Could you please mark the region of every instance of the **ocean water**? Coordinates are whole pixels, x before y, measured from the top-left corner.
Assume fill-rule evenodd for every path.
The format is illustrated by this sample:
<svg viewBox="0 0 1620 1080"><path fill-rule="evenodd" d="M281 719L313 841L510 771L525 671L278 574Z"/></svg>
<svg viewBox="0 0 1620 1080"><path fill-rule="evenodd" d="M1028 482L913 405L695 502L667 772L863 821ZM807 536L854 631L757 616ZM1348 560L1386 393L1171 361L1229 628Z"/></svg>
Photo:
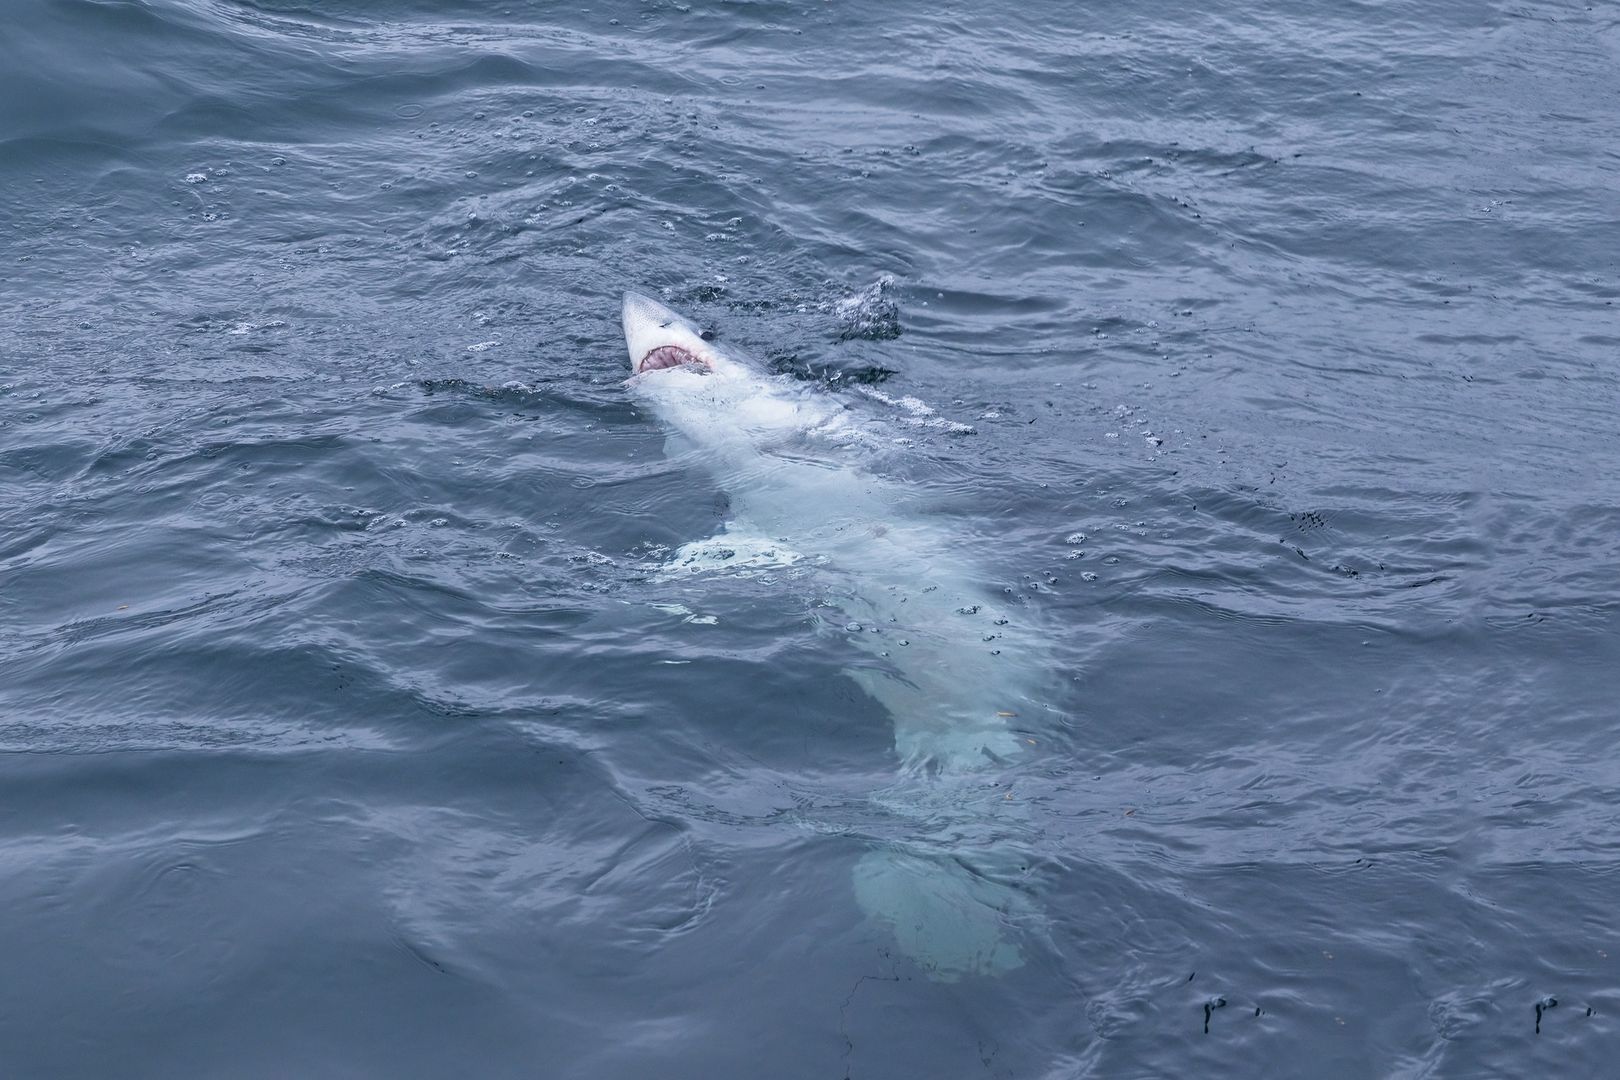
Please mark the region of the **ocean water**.
<svg viewBox="0 0 1620 1080"><path fill-rule="evenodd" d="M1606 1075L1620 1046L1620 421L1620 9L1577 2L1099 4L441 0L12 0L0 36L0 793L0 1071L15 1077L1474 1077ZM618 299L626 288L656 294L799 392L839 401L877 448L852 464L911 496L895 513L947 535L987 589L1042 629L1043 700L1015 721L1029 751L975 773L976 794L901 820L878 795L896 782L895 717L851 673L876 662L819 609L813 572L664 569L730 519L727 479L665 445L666 428L628 392ZM970 863L1015 851L1018 910L1001 912L1018 964L942 974L859 902L862 858L916 835ZM1016 805L1016 843L974 828L975 801Z"/></svg>

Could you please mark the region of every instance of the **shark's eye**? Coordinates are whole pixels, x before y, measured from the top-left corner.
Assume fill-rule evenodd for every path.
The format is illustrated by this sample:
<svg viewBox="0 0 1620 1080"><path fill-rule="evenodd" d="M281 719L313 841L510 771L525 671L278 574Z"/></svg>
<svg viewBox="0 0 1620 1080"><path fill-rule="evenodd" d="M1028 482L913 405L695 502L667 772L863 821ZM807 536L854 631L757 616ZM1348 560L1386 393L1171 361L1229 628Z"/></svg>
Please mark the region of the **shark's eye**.
<svg viewBox="0 0 1620 1080"><path fill-rule="evenodd" d="M671 325L673 320L666 320L659 324L661 328L667 328Z"/></svg>

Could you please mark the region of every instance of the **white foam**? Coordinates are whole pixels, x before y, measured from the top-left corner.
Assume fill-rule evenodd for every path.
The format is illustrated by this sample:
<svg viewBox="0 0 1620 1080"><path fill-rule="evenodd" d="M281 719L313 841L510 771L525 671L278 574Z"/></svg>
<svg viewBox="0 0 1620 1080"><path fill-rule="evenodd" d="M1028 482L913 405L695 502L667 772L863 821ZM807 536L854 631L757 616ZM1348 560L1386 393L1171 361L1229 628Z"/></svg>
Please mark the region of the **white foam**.
<svg viewBox="0 0 1620 1080"><path fill-rule="evenodd" d="M870 399L885 405L902 414L899 418L910 426L943 430L952 434L974 434L976 429L970 425L940 417L931 405L912 395L895 396L872 387L861 387L861 392Z"/></svg>
<svg viewBox="0 0 1620 1080"><path fill-rule="evenodd" d="M716 536L682 545L661 569L661 575L666 577L686 574L722 572L751 575L792 567L804 561L804 556L776 539L745 533L724 532Z"/></svg>

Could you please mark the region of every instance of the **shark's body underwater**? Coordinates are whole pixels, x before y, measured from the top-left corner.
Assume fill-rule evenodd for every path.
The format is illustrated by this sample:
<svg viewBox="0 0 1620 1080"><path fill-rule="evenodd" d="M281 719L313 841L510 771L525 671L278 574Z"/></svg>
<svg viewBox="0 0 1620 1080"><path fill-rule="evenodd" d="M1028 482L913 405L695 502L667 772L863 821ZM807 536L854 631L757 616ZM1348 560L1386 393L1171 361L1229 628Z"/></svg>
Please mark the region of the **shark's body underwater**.
<svg viewBox="0 0 1620 1080"><path fill-rule="evenodd" d="M1034 922L1029 902L1013 881L1026 861L1012 833L1019 828L1004 790L985 781L985 772L1012 762L1026 741L1008 722L1034 708L1046 668L1040 637L998 607L993 594L978 579L969 544L938 520L912 510L917 497L907 487L859 468L862 435L839 402L764 373L715 347L687 320L654 299L627 292L622 312L634 394L672 430L671 442L690 448L728 492L732 517L726 539L784 545L815 567L822 597L837 609L869 659L850 673L892 716L902 771L895 784L875 796L885 809L927 824L925 832L875 846L855 867L855 893L863 909L890 925L903 952L939 978L1004 971L1022 963L1012 924ZM705 545L688 545L676 561L701 561ZM970 804L991 804L988 812L965 813Z"/></svg>

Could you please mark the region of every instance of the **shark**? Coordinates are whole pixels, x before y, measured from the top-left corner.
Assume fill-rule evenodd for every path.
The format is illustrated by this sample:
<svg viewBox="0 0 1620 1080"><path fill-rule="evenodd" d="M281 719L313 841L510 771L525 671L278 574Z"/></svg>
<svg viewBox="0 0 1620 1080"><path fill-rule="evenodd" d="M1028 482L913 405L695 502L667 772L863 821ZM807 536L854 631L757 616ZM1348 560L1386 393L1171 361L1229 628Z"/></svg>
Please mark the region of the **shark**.
<svg viewBox="0 0 1620 1080"><path fill-rule="evenodd" d="M666 429L666 453L696 460L728 494L730 517L720 535L683 545L670 562L686 570L724 569L752 557L806 567L815 580L819 610L830 610L856 656L848 675L892 717L897 765L893 782L870 796L882 822L853 871L854 896L862 910L891 930L901 952L939 981L1010 971L1024 963L1022 940L1040 924L1029 893L1028 822L1002 778L1034 742L1023 732L1042 711L1049 663L1042 632L986 578L974 559L975 543L943 516L930 512L918 490L875 469L872 429L834 394L778 374L711 340L696 324L650 296L627 292L620 311L630 367L627 389Z"/></svg>

